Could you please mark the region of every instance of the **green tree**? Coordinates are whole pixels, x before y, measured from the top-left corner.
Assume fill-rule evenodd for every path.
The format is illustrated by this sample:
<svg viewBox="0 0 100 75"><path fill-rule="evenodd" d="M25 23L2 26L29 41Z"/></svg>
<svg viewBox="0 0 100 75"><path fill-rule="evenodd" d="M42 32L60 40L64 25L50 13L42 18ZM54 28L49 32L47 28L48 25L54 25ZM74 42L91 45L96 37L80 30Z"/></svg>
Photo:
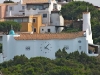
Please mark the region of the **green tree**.
<svg viewBox="0 0 100 75"><path fill-rule="evenodd" d="M64 18L64 19L71 20L72 20L73 17L73 20L81 19L82 17L82 13L87 11L87 7L88 7L88 11L90 11L92 15L92 18L98 18L97 13L99 16L99 11L91 4L87 2L81 1L76 1L74 2L75 1L71 2L65 5L61 8L61 13Z"/></svg>
<svg viewBox="0 0 100 75"><path fill-rule="evenodd" d="M11 25L13 27L14 31L19 31L21 27L22 26L18 23L13 21L3 21L5 22L0 22L0 32L3 32L3 34L8 34L11 29Z"/></svg>
<svg viewBox="0 0 100 75"><path fill-rule="evenodd" d="M24 55L20 55L22 56L15 56L13 59L14 63L12 64L25 64L28 60L28 58Z"/></svg>
<svg viewBox="0 0 100 75"><path fill-rule="evenodd" d="M99 10L96 8L91 4L87 2L81 1L74 1L72 2L71 2L63 6L62 5L61 12L61 13L64 18L64 19L68 20L72 20L73 18L73 22L74 21L78 19L82 19L82 13L87 11L91 12L91 23L92 27L93 37L94 43L99 44L100 44L100 32L99 34L100 30L100 10ZM76 29L72 27L67 28L69 29L62 31L65 32L71 32L80 31L80 29Z"/></svg>
<svg viewBox="0 0 100 75"><path fill-rule="evenodd" d="M19 56L15 56L14 59L13 59L9 61L4 62L0 64L0 71L2 71L3 75L100 75L100 56L96 57L92 57L88 56L84 53L83 52L79 53L78 51L68 54L66 53L64 49L60 50L58 51L60 51L58 55L60 54L60 57L55 59L51 59L43 57L36 57L28 59L23 55ZM57 50L56 54L58 52Z"/></svg>
<svg viewBox="0 0 100 75"><path fill-rule="evenodd" d="M55 54L56 58L66 58L68 54L67 53L65 50L65 49L64 47L61 51L60 48Z"/></svg>
<svg viewBox="0 0 100 75"><path fill-rule="evenodd" d="M14 3L14 1L10 0L9 1L5 1L2 3Z"/></svg>

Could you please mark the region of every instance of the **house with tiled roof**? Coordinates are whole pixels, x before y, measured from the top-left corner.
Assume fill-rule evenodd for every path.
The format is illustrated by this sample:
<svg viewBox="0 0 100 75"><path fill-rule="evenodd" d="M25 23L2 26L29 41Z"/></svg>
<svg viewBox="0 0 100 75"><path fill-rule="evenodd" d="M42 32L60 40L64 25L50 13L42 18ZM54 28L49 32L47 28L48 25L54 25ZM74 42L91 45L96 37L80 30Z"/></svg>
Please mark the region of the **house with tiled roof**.
<svg viewBox="0 0 100 75"><path fill-rule="evenodd" d="M0 53L0 63L4 61L6 61L12 59L13 59L14 56L19 55L23 55L23 54L27 57L29 58L34 57L46 57L51 59L55 59L55 52L59 50L60 48L62 51L63 47L67 53L71 53L75 51L83 52L87 54L89 56L98 56L98 45L93 44L92 35L91 25L90 20L90 12L84 12L83 15L83 24L82 31L80 32L64 33L33 33L35 32L31 33L18 33L16 34L12 28L10 32L9 31L9 35L0 35L0 43L2 43L2 53Z"/></svg>
<svg viewBox="0 0 100 75"><path fill-rule="evenodd" d="M19 16L23 16L25 13L25 11L26 5L21 3L22 2L16 2L18 3L13 3L9 5L7 5L6 14L5 18L6 17Z"/></svg>
<svg viewBox="0 0 100 75"><path fill-rule="evenodd" d="M56 10L60 10L61 9L61 5L56 3L58 2L55 0L20 0L20 2L14 3L11 4L11 3L7 5L6 14L7 18L9 16L16 16L23 15L28 16L38 14L42 12L48 13L49 12L50 13L53 9L54 11L54 7L57 7ZM21 12L25 14L20 14Z"/></svg>
<svg viewBox="0 0 100 75"><path fill-rule="evenodd" d="M26 5L25 14L26 16L30 15L41 14L42 16L42 23L44 24L51 25L50 20L51 15L51 11L57 10L58 11L62 10L61 9L61 5L56 3L58 2L55 0L31 0L27 2ZM23 0L23 2L26 1L28 0ZM32 2L31 3L31 1L32 1Z"/></svg>
<svg viewBox="0 0 100 75"><path fill-rule="evenodd" d="M9 5L8 4L5 18L7 21L11 21L9 20L19 22L22 26L21 30L19 31L24 32L32 32L32 27L34 27L34 29L33 29L35 33L44 33L51 32L56 33L56 31L61 32L63 29L63 27L61 28L57 28L57 26L65 26L64 25L64 19L60 13L61 7L61 5L56 2L58 1L54 0L22 0L15 5ZM41 15L41 20L40 18L39 20L40 16L38 16L36 15ZM33 16L33 18L31 17L29 16ZM57 29L55 32L56 27ZM38 17L35 17L36 16ZM38 30L39 29L41 30Z"/></svg>
<svg viewBox="0 0 100 75"><path fill-rule="evenodd" d="M0 21L5 21L5 17L7 16L7 12L6 14L8 7L8 6L13 5L19 4L17 3L0 3Z"/></svg>

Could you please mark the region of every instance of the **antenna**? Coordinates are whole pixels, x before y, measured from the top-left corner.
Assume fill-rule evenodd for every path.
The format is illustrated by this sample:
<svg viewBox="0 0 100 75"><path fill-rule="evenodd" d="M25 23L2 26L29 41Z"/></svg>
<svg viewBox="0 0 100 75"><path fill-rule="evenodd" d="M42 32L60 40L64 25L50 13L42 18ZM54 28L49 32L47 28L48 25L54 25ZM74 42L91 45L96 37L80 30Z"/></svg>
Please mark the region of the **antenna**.
<svg viewBox="0 0 100 75"><path fill-rule="evenodd" d="M13 26L11 24L11 30L13 30Z"/></svg>
<svg viewBox="0 0 100 75"><path fill-rule="evenodd" d="M87 8L87 13L89 9L88 10L88 5Z"/></svg>

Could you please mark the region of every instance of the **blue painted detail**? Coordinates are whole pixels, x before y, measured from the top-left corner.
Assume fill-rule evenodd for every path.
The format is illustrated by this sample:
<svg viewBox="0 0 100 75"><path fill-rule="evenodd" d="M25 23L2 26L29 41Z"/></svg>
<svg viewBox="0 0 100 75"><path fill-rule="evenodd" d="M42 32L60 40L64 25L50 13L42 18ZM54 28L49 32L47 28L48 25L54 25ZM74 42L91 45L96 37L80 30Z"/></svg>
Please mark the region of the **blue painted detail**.
<svg viewBox="0 0 100 75"><path fill-rule="evenodd" d="M15 35L15 34L14 30L10 30L9 33L9 35Z"/></svg>

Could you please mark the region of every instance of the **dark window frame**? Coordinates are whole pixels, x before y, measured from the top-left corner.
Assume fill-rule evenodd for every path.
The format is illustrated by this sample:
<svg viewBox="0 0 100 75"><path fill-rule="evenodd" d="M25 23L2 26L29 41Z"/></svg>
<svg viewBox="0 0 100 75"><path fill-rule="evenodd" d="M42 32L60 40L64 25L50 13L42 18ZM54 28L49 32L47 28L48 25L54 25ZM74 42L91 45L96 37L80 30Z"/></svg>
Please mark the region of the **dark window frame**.
<svg viewBox="0 0 100 75"><path fill-rule="evenodd" d="M25 8L25 6L22 6L22 10L26 9Z"/></svg>
<svg viewBox="0 0 100 75"><path fill-rule="evenodd" d="M13 7L9 7L9 10L13 10Z"/></svg>
<svg viewBox="0 0 100 75"><path fill-rule="evenodd" d="M36 19L33 19L33 23L37 22L36 21Z"/></svg>
<svg viewBox="0 0 100 75"><path fill-rule="evenodd" d="M34 28L34 32L36 32L36 28Z"/></svg>
<svg viewBox="0 0 100 75"><path fill-rule="evenodd" d="M47 14L43 14L43 18L47 18Z"/></svg>
<svg viewBox="0 0 100 75"><path fill-rule="evenodd" d="M41 30L44 31L44 29Z"/></svg>
<svg viewBox="0 0 100 75"><path fill-rule="evenodd" d="M48 33L49 32L52 30L48 29Z"/></svg>

